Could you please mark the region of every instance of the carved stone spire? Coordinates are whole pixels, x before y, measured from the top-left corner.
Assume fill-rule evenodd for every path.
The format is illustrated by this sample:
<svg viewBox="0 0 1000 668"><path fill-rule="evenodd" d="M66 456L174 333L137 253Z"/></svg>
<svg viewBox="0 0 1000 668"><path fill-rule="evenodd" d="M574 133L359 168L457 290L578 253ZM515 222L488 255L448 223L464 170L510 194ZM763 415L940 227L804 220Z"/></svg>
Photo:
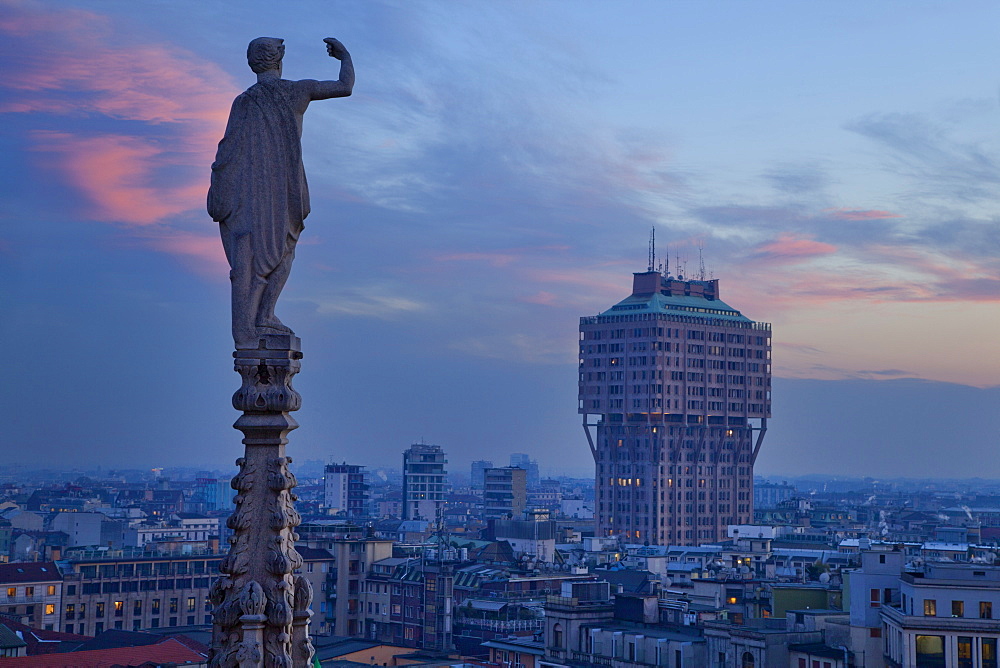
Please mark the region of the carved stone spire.
<svg viewBox="0 0 1000 668"><path fill-rule="evenodd" d="M300 408L301 398L290 383L300 368L300 341L293 335L262 335L257 349L236 349L235 370L242 376L242 387L233 395L233 406L244 413L233 426L244 434L245 455L237 460L240 471L232 480L236 509L226 522L232 532L229 552L220 565L221 577L215 582L209 597L214 606L213 644L209 665L215 668L303 668L311 664L313 650L308 631L312 593L303 578L292 575L303 563L294 546L301 517L294 508L296 479L288 468L291 458L286 456L287 434L298 426L289 413Z"/></svg>

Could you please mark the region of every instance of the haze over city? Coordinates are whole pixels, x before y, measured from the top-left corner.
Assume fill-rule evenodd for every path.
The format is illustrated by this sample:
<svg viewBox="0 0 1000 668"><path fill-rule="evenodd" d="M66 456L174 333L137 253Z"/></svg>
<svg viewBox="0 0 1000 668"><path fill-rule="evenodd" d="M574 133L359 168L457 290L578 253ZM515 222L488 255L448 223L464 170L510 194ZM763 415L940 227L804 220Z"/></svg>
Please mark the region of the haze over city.
<svg viewBox="0 0 1000 668"><path fill-rule="evenodd" d="M593 466L577 413L578 317L598 314L629 294L633 272L646 269L648 231L655 225L659 259L689 276L699 275L699 250L724 299L752 319L774 325L773 416L756 473L1000 477L992 452L1000 432L997 186L1000 122L996 4L885 3L851 8L795 3L298 3L292 10L252 1L235 8L213 3L18 2L0 1L0 52L7 67L0 88L4 173L0 259L1 335L8 347L3 401L9 408L0 461L64 465L229 467L241 449L228 399L239 384L231 369L227 271L217 227L203 210L210 165L234 95L254 81L243 54L247 40L265 33L286 39L286 78L336 77L321 38L335 35L352 50L359 78L351 100L310 108L302 140L313 205L279 314L302 338L305 357L295 384L305 399L289 448L294 457L398 466L402 449L419 440L442 445L456 470L493 453L530 452L545 471L591 476Z"/></svg>

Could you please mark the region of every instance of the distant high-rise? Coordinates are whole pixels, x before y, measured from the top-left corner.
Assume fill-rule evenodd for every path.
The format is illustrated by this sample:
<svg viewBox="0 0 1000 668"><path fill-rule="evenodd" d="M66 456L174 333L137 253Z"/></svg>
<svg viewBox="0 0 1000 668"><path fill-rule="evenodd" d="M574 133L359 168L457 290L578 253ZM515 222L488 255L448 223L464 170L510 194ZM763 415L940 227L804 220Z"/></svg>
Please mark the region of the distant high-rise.
<svg viewBox="0 0 1000 668"><path fill-rule="evenodd" d="M197 478L194 492L192 496L192 501L196 507L193 509L199 512L208 512L229 508L232 503L232 498L235 493L232 489L228 480L212 478Z"/></svg>
<svg viewBox="0 0 1000 668"><path fill-rule="evenodd" d="M484 473L486 469L493 467L493 462L486 460L477 460L472 462L471 467L471 477L470 486L474 489L483 489L484 483Z"/></svg>
<svg viewBox="0 0 1000 668"><path fill-rule="evenodd" d="M444 507L446 487L445 453L439 445L414 444L403 453L403 519L410 520L414 519L437 520Z"/></svg>
<svg viewBox="0 0 1000 668"><path fill-rule="evenodd" d="M598 535L620 535L629 540L654 544L695 544L725 539L727 525L753 522L753 466L762 442L770 412L771 366L771 325L752 321L719 299L719 280L682 280L653 270L634 274L632 294L600 315L580 318L579 408L596 467L596 510Z"/></svg>
<svg viewBox="0 0 1000 668"><path fill-rule="evenodd" d="M519 467L499 467L486 469L484 473L484 493L483 498L484 518L507 518L520 519L526 507L527 471Z"/></svg>
<svg viewBox="0 0 1000 668"><path fill-rule="evenodd" d="M361 518L369 515L368 502L369 498L365 467L358 465L344 464L329 464L324 467L324 505L327 510L337 514L342 513L349 518Z"/></svg>
<svg viewBox="0 0 1000 668"><path fill-rule="evenodd" d="M531 489L535 489L539 487L540 483L540 478L537 461L531 459L528 454L520 453L514 453L510 455L510 466L525 469L527 472L527 486Z"/></svg>

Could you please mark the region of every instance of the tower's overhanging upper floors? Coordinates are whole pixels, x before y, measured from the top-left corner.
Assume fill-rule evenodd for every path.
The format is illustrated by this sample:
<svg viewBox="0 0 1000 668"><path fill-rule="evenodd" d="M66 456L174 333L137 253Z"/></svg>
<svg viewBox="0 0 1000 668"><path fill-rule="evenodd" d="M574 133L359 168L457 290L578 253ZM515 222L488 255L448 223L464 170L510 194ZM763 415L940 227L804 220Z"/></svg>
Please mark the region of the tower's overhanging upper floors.
<svg viewBox="0 0 1000 668"><path fill-rule="evenodd" d="M579 413L600 415L610 422L646 421L691 424L745 425L748 418L770 417L771 329L768 323L754 322L719 298L719 280L682 280L651 271L634 274L633 294L599 315L580 318Z"/></svg>

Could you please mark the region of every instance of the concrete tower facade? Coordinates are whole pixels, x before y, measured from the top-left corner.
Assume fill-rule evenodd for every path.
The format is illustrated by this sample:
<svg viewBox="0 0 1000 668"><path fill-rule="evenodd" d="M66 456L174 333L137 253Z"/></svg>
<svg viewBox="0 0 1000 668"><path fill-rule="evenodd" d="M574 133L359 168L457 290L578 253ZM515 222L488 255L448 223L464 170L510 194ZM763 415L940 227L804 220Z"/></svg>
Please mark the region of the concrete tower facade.
<svg viewBox="0 0 1000 668"><path fill-rule="evenodd" d="M368 506L368 485L366 479L365 466L344 463L340 464L327 464L324 469L324 505L328 512L342 513L348 518L354 519L366 517L370 514Z"/></svg>
<svg viewBox="0 0 1000 668"><path fill-rule="evenodd" d="M408 520L418 519L436 521L444 508L447 479L445 453L439 445L414 444L403 453L403 519Z"/></svg>
<svg viewBox="0 0 1000 668"><path fill-rule="evenodd" d="M683 280L653 270L634 274L632 295L599 315L580 319L579 408L595 462L597 534L653 544L697 544L725 539L728 525L753 522L753 465L762 444L771 402L771 325L752 321L719 299L719 280Z"/></svg>

